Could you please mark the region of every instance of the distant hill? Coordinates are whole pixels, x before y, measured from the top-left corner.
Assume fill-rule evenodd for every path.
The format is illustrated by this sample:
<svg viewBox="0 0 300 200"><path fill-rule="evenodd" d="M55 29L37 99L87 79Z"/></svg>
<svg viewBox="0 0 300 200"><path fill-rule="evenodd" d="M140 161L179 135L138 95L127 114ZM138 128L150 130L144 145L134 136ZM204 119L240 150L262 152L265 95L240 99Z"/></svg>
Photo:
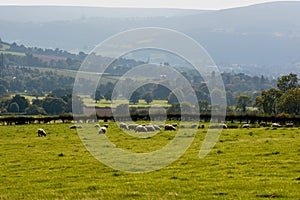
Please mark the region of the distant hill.
<svg viewBox="0 0 300 200"><path fill-rule="evenodd" d="M127 9L64 7L43 7L37 8L29 7L0 7L0 37L8 41L16 41L31 46L66 49L66 50L87 52L94 48L97 44L112 35L125 30L133 28L151 26L170 28L180 31L190 36L204 46L218 65L222 66L225 70L244 71L251 73L282 74L286 71L300 74L300 19L300 2L274 2L239 8L216 11L181 10L171 9ZM32 13L27 16L28 12Z"/></svg>

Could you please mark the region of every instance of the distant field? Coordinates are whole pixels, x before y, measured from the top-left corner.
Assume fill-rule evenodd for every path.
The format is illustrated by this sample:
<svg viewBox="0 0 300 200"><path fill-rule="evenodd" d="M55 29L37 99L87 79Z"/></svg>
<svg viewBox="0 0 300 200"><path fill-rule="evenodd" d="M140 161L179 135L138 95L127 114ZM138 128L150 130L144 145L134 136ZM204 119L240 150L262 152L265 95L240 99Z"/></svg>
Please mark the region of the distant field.
<svg viewBox="0 0 300 200"><path fill-rule="evenodd" d="M155 172L136 174L121 172L106 166L97 161L84 147L75 130L69 128L70 124L39 124L41 125L0 126L0 199L269 199L273 198L280 199L299 199L300 195L299 187L300 183L300 128L280 129L265 128L245 129L228 129L223 131L218 143L205 159L198 159L199 150L207 129L199 129L193 143L181 158L167 167ZM136 152L147 152L161 148L173 139L175 133L162 131L152 138L140 139L131 137L118 129L115 124L110 123L107 135L113 143L126 150ZM37 137L37 131L39 127L43 128L49 133L46 138ZM95 138L97 138L97 129L95 128ZM84 129L89 125L83 124Z"/></svg>
<svg viewBox="0 0 300 200"><path fill-rule="evenodd" d="M84 104L87 106L91 106L106 107L113 107L113 108L117 106L118 105L123 104L127 104L130 102L127 100L117 100L112 104L111 105L111 101L107 101L103 99L102 99L96 103L94 102L96 101L87 96L86 95L83 99ZM130 104L131 107L147 107L157 105L167 107L169 106L167 100L155 100L148 104L143 100L139 100L139 103L132 105L134 104Z"/></svg>
<svg viewBox="0 0 300 200"><path fill-rule="evenodd" d="M18 52L4 51L6 50L2 51L0 49L0 55L1 53L5 54L9 54L17 56L24 56L27 54Z"/></svg>
<svg viewBox="0 0 300 200"><path fill-rule="evenodd" d="M1 49L0 47L0 51L4 51L10 48L10 46L6 44L2 44Z"/></svg>

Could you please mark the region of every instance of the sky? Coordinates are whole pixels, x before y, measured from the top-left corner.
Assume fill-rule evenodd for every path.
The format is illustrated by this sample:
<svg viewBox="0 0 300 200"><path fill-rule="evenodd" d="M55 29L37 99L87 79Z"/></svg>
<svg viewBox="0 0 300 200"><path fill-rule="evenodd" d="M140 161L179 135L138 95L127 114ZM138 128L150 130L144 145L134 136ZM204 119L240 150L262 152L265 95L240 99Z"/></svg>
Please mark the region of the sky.
<svg viewBox="0 0 300 200"><path fill-rule="evenodd" d="M246 6L261 3L270 2L274 2L274 0L0 0L0 5L66 5L79 6L116 7L128 7L151 8L178 8L191 9L214 10L225 9L230 8ZM282 0L280 1L286 1Z"/></svg>

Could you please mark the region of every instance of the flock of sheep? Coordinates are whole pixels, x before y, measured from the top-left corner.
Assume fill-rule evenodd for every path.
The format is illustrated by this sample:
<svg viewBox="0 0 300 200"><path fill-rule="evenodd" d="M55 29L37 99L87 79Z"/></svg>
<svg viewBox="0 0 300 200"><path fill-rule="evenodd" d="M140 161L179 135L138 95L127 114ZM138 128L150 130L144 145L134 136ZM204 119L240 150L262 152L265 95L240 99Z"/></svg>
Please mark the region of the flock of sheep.
<svg viewBox="0 0 300 200"><path fill-rule="evenodd" d="M125 130L133 130L137 133L148 132L160 131L163 129L166 131L174 131L178 128L178 124L174 123L175 124L156 125L152 124L143 125L135 124L131 124L127 125L126 123L120 123L118 128ZM107 132L108 124L103 124L105 125L101 126L98 124L96 124L95 127L99 128L98 133L100 134L104 134ZM47 135L45 130L39 127L38 132L38 137L42 137ZM215 126L210 126L210 128L222 128L227 129L227 125L225 124L221 124L214 127ZM200 127L199 125L195 123L190 126L190 128L204 128L204 124ZM70 129L79 129L84 128L80 125L74 125L70 126ZM277 123L272 123L272 127L281 127L283 126ZM240 127L243 128L250 128L250 124L244 124ZM265 126L266 124L265 122L261 122L259 126ZM287 127L293 126L293 124L288 124ZM184 126L180 126L180 128L185 128Z"/></svg>

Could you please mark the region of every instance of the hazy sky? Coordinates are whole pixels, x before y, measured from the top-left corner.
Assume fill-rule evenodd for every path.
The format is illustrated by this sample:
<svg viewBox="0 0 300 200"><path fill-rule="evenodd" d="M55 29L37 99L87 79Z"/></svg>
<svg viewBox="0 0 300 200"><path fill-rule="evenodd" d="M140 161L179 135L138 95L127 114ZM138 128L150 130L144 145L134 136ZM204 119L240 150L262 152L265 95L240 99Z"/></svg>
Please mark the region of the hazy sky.
<svg viewBox="0 0 300 200"><path fill-rule="evenodd" d="M220 9L236 7L244 6L254 4L266 2L272 2L275 0L0 0L0 5L68 5L81 6L118 7L142 7L149 8L147 7L158 8L162 7L173 8L181 8L204 9ZM286 1L282 0L280 1Z"/></svg>

